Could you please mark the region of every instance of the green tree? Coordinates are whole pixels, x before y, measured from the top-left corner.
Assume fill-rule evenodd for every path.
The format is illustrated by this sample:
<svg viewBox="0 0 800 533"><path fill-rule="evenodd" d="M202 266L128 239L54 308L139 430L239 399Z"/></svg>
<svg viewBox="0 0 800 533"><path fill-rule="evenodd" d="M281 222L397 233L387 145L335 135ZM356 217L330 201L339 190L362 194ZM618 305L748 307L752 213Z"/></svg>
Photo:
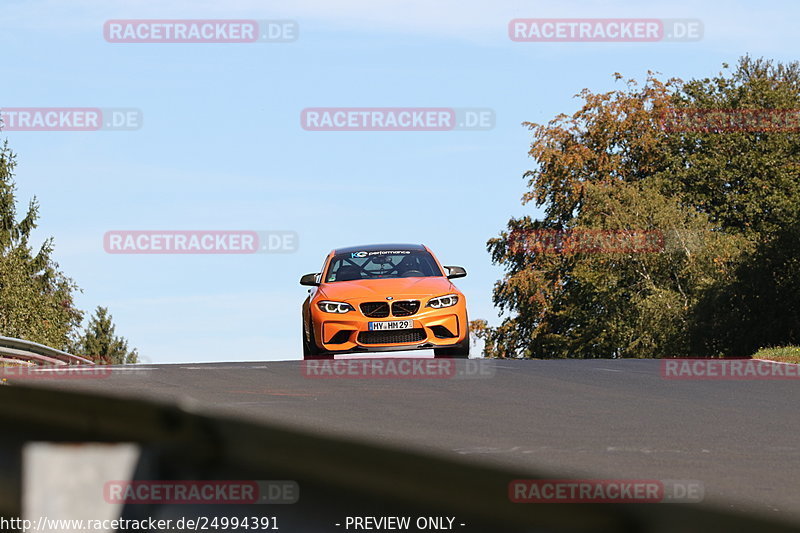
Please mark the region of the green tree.
<svg viewBox="0 0 800 533"><path fill-rule="evenodd" d="M31 199L24 217L18 220L14 178L16 159L6 140L0 147L0 335L38 342L58 349L95 355L98 362L137 362L136 350L128 351L126 340L114 336L114 327L106 309L99 308L83 335L79 329L84 313L74 306L74 293L79 290L75 282L60 271L59 266L52 258L54 240L48 237L35 253L30 243L32 231L37 227L39 208L36 198Z"/></svg>
<svg viewBox="0 0 800 533"><path fill-rule="evenodd" d="M688 81L673 95L675 107L708 110L726 110L740 114L741 131L726 131L677 132L666 137L665 150L678 159L661 178L663 193L680 197L682 201L708 214L712 223L728 232L738 232L760 242L764 237L796 221L800 205L800 136L796 132L798 128L797 111L800 107L800 63L782 64L767 60L743 57L731 72L704 79ZM781 111L789 111L790 128L762 126L747 127L747 111L768 110L778 119Z"/></svg>
<svg viewBox="0 0 800 533"><path fill-rule="evenodd" d="M61 349L68 349L72 335L80 322L82 314L74 305L73 292L78 289L73 281L61 272L51 256L53 249L52 239L47 239L35 253L30 244L31 232L37 227L38 205L35 198L31 200L25 215L21 220L17 220L14 177L16 160L6 141L0 148L0 334L30 340Z"/></svg>
<svg viewBox="0 0 800 533"><path fill-rule="evenodd" d="M748 255L737 269L733 278L718 282L706 292L694 311L690 328L692 354L712 356L721 354L738 357L752 355L762 348L789 345L800 345L800 220L792 224L779 230L758 245L754 253Z"/></svg>
<svg viewBox="0 0 800 533"><path fill-rule="evenodd" d="M494 302L506 316L497 329L475 324L476 333L485 340L487 356L572 357L630 357L686 355L698 346L730 349L731 344L712 340L734 326L725 324L725 316L708 312L712 294L729 302L728 309L759 309L730 297L736 290L749 294L743 302L753 302L758 288L770 284L766 271L752 268L767 253L773 260L768 264L785 273L787 286L793 256L765 246L779 229L796 221L800 199L800 176L797 162L799 135L785 131L755 130L733 131L710 128L698 131L678 131L665 128L664 117L676 110L796 109L800 102L800 69L796 63L784 65L744 57L732 73L686 83L677 79L662 81L650 72L644 86L629 79L626 89L597 94L585 89L578 95L584 103L573 115L560 114L547 124L525 123L534 134L529 154L537 165L525 174L530 189L522 199L545 209L542 219L510 219L507 231L486 243L494 262L505 267L506 276L494 286ZM552 253L515 246L515 239L534 230L642 230L662 232L664 248L658 253ZM764 337L774 340L791 336L787 328Z"/></svg>
<svg viewBox="0 0 800 533"><path fill-rule="evenodd" d="M127 340L116 335L112 317L106 308L98 306L82 335L78 340L76 347L76 351L90 359L103 364L133 364L138 362L138 354L136 349L129 350Z"/></svg>

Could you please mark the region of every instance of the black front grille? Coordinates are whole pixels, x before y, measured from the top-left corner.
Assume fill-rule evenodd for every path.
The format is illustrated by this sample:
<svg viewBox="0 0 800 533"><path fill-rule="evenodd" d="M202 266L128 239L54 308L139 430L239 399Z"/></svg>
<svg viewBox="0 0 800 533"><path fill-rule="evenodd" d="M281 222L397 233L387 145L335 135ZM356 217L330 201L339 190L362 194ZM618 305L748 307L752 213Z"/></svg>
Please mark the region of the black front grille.
<svg viewBox="0 0 800 533"><path fill-rule="evenodd" d="M397 301L392 304L392 315L397 317L408 316L412 315L418 312L420 305L420 300L410 300L408 301Z"/></svg>
<svg viewBox="0 0 800 533"><path fill-rule="evenodd" d="M421 342L427 337L423 328L417 328L415 329L384 331L363 331L358 334L358 342L362 344L384 344Z"/></svg>
<svg viewBox="0 0 800 533"><path fill-rule="evenodd" d="M359 305L363 314L368 317L375 318L381 318L389 316L389 304L385 302L366 302Z"/></svg>

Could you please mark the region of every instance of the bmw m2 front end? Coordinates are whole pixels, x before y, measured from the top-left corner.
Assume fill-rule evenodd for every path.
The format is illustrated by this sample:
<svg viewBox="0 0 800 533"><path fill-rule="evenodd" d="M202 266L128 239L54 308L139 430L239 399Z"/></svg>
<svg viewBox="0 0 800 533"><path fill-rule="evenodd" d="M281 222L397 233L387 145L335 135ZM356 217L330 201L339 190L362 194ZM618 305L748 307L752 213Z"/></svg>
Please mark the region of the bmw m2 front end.
<svg viewBox="0 0 800 533"><path fill-rule="evenodd" d="M303 322L303 351L305 359L331 358L337 353L380 352L403 350L433 349L436 357L468 357L470 344L465 296L449 280L466 276L466 270L456 266L442 266L425 245L388 244L351 247L333 250L326 258L321 272L302 276L300 283L311 287L302 308Z"/></svg>

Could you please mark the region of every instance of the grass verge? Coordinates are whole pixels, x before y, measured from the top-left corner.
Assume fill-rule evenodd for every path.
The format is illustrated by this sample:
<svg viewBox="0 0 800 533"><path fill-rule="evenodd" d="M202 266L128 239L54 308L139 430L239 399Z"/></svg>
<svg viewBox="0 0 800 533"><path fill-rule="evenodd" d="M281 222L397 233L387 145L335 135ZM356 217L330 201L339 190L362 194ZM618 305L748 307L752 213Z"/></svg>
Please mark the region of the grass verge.
<svg viewBox="0 0 800 533"><path fill-rule="evenodd" d="M792 363L800 363L800 346L785 346L783 347L763 348L757 351L752 357L755 359L762 359L781 362Z"/></svg>

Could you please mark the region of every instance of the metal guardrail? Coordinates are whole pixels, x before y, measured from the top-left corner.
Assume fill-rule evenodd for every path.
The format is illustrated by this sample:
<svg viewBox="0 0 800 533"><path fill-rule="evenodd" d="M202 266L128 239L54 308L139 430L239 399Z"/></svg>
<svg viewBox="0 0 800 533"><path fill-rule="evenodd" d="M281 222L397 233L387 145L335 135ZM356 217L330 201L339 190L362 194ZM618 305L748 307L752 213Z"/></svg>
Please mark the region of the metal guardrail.
<svg viewBox="0 0 800 533"><path fill-rule="evenodd" d="M88 359L78 356L37 343L20 339L0 336L0 361L9 362L15 362L56 365L75 364L95 364Z"/></svg>
<svg viewBox="0 0 800 533"><path fill-rule="evenodd" d="M307 430L239 419L222 414L135 398L59 390L50 387L0 386L0 430L0 517L21 517L23 496L23 448L26 442L125 442L138 444L142 450L133 480L294 480L300 487L300 501L294 505L202 505L197 508L181 504L126 505L121 514L125 518L167 517L197 514L208 516L279 515L282 531L324 532L345 530L332 525L346 516L456 516L468 526L454 529L466 532L499 532L706 533L713 530L729 533L786 533L799 531L796 523L699 504L516 504L509 501L508 487L511 479L553 479L552 474L461 460L340 437L313 434Z"/></svg>

